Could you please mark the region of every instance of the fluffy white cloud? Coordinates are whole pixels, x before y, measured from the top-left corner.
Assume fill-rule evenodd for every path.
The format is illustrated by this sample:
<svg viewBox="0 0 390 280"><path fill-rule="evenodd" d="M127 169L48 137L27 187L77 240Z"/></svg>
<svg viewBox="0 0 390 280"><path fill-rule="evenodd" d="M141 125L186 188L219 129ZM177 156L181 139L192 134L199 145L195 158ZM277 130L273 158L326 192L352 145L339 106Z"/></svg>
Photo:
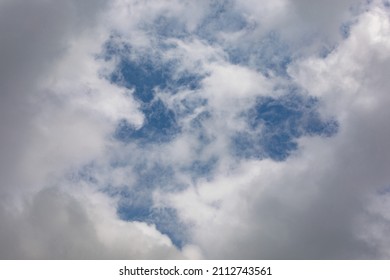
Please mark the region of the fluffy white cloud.
<svg viewBox="0 0 390 280"><path fill-rule="evenodd" d="M390 164L387 144L390 139L387 109L389 105L387 73L390 64L388 36L390 32L388 12L376 5L360 16L359 23L352 28L350 37L325 58L309 57L294 63L288 71L296 81L311 94L320 96L324 104L323 114L334 114L340 123L339 133L329 139L315 138L301 138L299 150L285 162L275 162L267 160L244 163L235 171L227 170L212 181L201 183L178 194L169 195L168 202L178 208L182 218L192 224L195 243L199 244L207 258L337 258L388 258L387 250L383 248L389 241L384 232L388 229L387 193L378 195L378 189L389 184L390 176L385 168Z"/></svg>

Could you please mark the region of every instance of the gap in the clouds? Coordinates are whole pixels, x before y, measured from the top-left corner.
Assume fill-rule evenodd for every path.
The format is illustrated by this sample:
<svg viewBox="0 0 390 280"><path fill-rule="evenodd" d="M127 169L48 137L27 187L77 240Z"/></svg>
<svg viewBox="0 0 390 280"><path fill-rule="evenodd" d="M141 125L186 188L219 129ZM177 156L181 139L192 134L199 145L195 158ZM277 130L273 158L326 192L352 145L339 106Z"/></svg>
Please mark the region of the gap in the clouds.
<svg viewBox="0 0 390 280"><path fill-rule="evenodd" d="M136 128L125 120L122 120L118 125L114 136L118 140L124 142L137 141L141 145L152 143L160 143L170 141L173 137L180 132L180 127L178 126L174 112L166 107L162 101L159 99L142 106L142 111L145 117L144 125L140 128Z"/></svg>
<svg viewBox="0 0 390 280"><path fill-rule="evenodd" d="M185 226L180 222L174 209L163 207L158 208L154 206L153 193L158 189L167 192L177 191L182 189L183 187L177 184L173 168L162 164L153 164L149 167L147 162L138 164L134 168L134 174L138 174L137 181L131 186L123 189L116 195L119 195L119 204L117 209L117 213L120 218L127 221L137 221L155 225L160 232L167 235L175 245L180 248L185 244L187 235L185 230Z"/></svg>
<svg viewBox="0 0 390 280"><path fill-rule="evenodd" d="M127 221L139 221L155 225L160 232L167 235L177 247L181 248L189 240L185 225L180 222L175 210L168 207L156 208L153 199L154 191L175 192L187 187L176 178L174 168L167 162L161 162L153 157L153 149L160 149L163 144L168 144L183 133L183 129L193 132L199 144L196 158L180 166L175 166L176 170L194 182L201 178L211 178L218 159L214 157L202 157L202 148L210 142L203 130L203 122L211 117L208 111L199 109L207 106L207 100L198 96L196 92L200 87L203 76L185 71L178 71L178 61L171 60L165 61L157 54L132 54L132 47L114 47L117 43L109 41L106 45L107 53L105 59L120 59L117 68L110 77L110 81L133 90L133 96L139 104L145 120L141 128L136 128L124 120L120 121L115 131L114 138L120 142L136 144L134 147L142 154L142 158L130 159L127 164L136 178L130 186L123 186L119 192L117 187L114 191L108 186L106 192L119 198L117 213L120 218ZM173 98L172 104L166 104L162 95L175 96L180 90L188 93L185 97ZM161 44L162 49L169 47Z"/></svg>
<svg viewBox="0 0 390 280"><path fill-rule="evenodd" d="M140 128L136 128L123 119L118 125L114 136L118 141L127 142L136 141L141 144L152 143L160 143L172 140L180 131L177 112L168 107L160 97L156 96L156 92L173 95L179 91L184 89L193 91L199 88L202 77L198 75L183 71L179 73L176 71L178 62L172 60L163 63L159 57L141 57L136 60L131 60L129 53L126 57L121 50L118 54L120 60L117 69L110 77L111 82L130 88L134 90L133 96L140 104L140 109L144 115L145 119L143 126ZM115 56L114 47L107 43L109 57ZM130 46L125 52L131 52Z"/></svg>
<svg viewBox="0 0 390 280"><path fill-rule="evenodd" d="M122 85L135 90L134 97L139 101L143 103L148 103L152 101L156 93L156 90L167 92L174 94L183 89L187 89L194 90L198 88L203 77L197 74L190 73L185 71L177 72L179 61L171 60L163 61L158 57L141 57L135 60L131 60L130 55L127 57L119 57L120 61L115 72L113 72L110 78L111 82Z"/></svg>
<svg viewBox="0 0 390 280"><path fill-rule="evenodd" d="M336 133L338 129L338 123L333 119L323 119L318 112L318 100L312 97L306 96L296 93L291 93L278 98L268 97L261 97L257 98L256 103L245 115L249 129L237 132L232 141L232 149L235 156L242 158L258 158L256 159L269 158L279 161L284 160L297 148L297 138L304 136L315 136L330 137Z"/></svg>
<svg viewBox="0 0 390 280"><path fill-rule="evenodd" d="M189 235L187 226L181 222L178 217L175 209L167 207L154 207L153 192L157 189L165 190L169 192L182 190L185 186L179 186L174 177L174 173L173 168L165 165L157 164L152 164L150 167L146 162L137 164L133 168L134 173L138 175L136 182L129 185L111 185L109 181L99 178L99 174L103 169L92 162L84 166L78 170L74 170L67 175L67 179L71 182L76 183L80 183L84 182L90 185L94 185L99 187L99 191L113 198L118 199L117 214L120 219L127 221L132 221L143 222L151 225L155 225L157 230L168 236L176 247L181 248L188 242ZM112 163L111 171L127 165L123 163Z"/></svg>
<svg viewBox="0 0 390 280"><path fill-rule="evenodd" d="M117 211L118 215L122 220L129 221L136 221L143 222L149 224L155 225L157 230L163 234L167 235L170 239L174 245L180 249L188 242L188 237L187 226L179 220L176 210L172 208L155 208L151 207L145 208L140 207L136 208L131 206L127 203L123 203L119 205Z"/></svg>
<svg viewBox="0 0 390 280"><path fill-rule="evenodd" d="M181 191L188 186L179 184L174 175L172 168L157 164L152 167L148 167L141 165L136 167L137 171L133 172L138 176L137 182L131 186L123 187L118 192L118 188L106 190L111 195L119 198L119 203L117 209L117 214L120 219L127 221L137 221L155 225L158 230L169 237L175 246L182 248L188 242L189 236L186 224L180 221L175 209L167 207L156 207L154 203L153 195L156 190L166 193L171 193ZM196 177L201 176L200 173L208 173L208 171L202 170L188 170L186 172L197 173ZM207 165L212 163L203 163Z"/></svg>

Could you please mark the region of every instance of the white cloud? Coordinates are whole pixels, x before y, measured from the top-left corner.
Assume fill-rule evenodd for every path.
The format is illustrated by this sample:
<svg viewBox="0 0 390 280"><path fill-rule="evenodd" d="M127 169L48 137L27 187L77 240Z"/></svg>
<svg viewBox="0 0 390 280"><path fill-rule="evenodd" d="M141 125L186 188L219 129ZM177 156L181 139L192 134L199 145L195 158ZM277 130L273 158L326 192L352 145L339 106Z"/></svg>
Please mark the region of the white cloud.
<svg viewBox="0 0 390 280"><path fill-rule="evenodd" d="M350 37L344 41L325 59L309 57L293 65L289 72L301 86L310 93L321 97L326 107L324 114L335 114L340 126L339 133L329 139L313 138L301 138L299 150L285 162L260 161L246 162L233 172L228 170L217 176L215 180L197 185L178 194L168 195L168 203L178 208L182 219L193 225L193 241L200 246L206 258L387 258L388 254L382 246L387 246L388 238L384 233L388 228L387 208L385 203L387 195L371 199L379 187L388 185L390 177L386 169L390 158L387 147L389 140L388 110L389 100L387 92L389 87L386 74L390 64L388 38L390 31L388 13L380 8L375 6L359 18L359 23L353 27Z"/></svg>
<svg viewBox="0 0 390 280"><path fill-rule="evenodd" d="M0 51L1 65L1 142L0 201L2 230L0 236L1 258L56 258L182 258L181 254L172 244L168 237L162 235L152 226L141 223L130 223L119 220L116 214L116 204L103 195L91 193L83 195L83 187L72 186L64 187L62 191L47 189L54 185L66 185L68 172L75 170L92 161L105 158L107 150L112 144L111 135L118 119L126 119L131 123L141 125L143 118L131 96L131 92L112 84L103 76L105 69L111 67L102 60L96 60L108 32L101 24L101 12L105 5L104 1L73 1L69 2L47 1L28 3L24 1L2 2L0 38L3 43Z"/></svg>

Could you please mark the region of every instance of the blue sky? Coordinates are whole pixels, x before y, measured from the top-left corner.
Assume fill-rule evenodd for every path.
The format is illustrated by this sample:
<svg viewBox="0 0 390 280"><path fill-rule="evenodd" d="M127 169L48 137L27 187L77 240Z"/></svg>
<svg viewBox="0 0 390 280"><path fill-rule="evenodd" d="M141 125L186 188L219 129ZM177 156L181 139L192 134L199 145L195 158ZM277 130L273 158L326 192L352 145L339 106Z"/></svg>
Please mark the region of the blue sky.
<svg viewBox="0 0 390 280"><path fill-rule="evenodd" d="M0 38L4 45L0 50L2 65L0 70L1 116L0 222L6 230L0 234L0 258L43 259L121 259L385 259L390 257L387 232L390 224L388 192L384 191L390 180L386 167L390 164L388 110L390 85L386 75L390 69L390 35L389 6L387 1L376 0L308 1L304 0L246 1L221 0L211 1L134 1L130 0L100 1L50 1L36 3L0 0Z"/></svg>

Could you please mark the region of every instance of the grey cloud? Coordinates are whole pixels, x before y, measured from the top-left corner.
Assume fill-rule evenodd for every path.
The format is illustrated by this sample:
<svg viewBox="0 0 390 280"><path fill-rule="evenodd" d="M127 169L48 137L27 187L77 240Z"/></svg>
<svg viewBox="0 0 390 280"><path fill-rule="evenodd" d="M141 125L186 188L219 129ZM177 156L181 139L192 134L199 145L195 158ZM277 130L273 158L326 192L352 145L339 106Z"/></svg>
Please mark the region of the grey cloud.
<svg viewBox="0 0 390 280"><path fill-rule="evenodd" d="M339 34L339 28L342 23L349 18L352 7L356 6L363 1L358 0L326 1L326 2L318 0L313 1L307 0L299 0L297 1L291 1L294 8L298 15L304 22L310 28L315 28L324 33L328 36L333 36Z"/></svg>
<svg viewBox="0 0 390 280"><path fill-rule="evenodd" d="M88 26L92 26L98 12L102 9L104 1L18 1L1 1L0 6L0 126L1 139L0 150L2 155L0 173L0 190L17 183L14 179L24 175L18 174L23 155L28 146L31 139L32 127L32 120L40 109L37 105L41 104L38 88L38 81L46 76L55 64L57 59L63 55L68 46L69 39L86 30Z"/></svg>
<svg viewBox="0 0 390 280"><path fill-rule="evenodd" d="M387 147L390 139L389 114L387 109L390 103L386 73L390 62L388 54L389 42L388 38L389 28L388 14L374 5L371 10L360 17L357 25L353 27L350 38L344 41L325 59L309 56L301 61L296 61L290 72L294 80L310 93L323 99L325 114L334 114L340 123L340 131L330 139L301 139L299 149L287 161L279 163L269 161L246 162L235 172L228 170L213 181L199 184L188 190L167 199L180 210L182 219L193 224L193 238L203 250L206 258L291 259L378 259L390 257L382 246L388 246L389 238L385 233L388 228L388 192L378 194L378 190L390 182L388 167L390 163L390 153ZM190 214L193 209L198 209L198 216Z"/></svg>
<svg viewBox="0 0 390 280"><path fill-rule="evenodd" d="M0 214L2 229L0 233L0 259L133 259L156 258L160 259L171 258L177 259L183 257L171 244L167 237L161 237L159 233L151 227L116 220L115 216L107 216L107 212L85 206L89 204L58 189L50 188L38 193L23 205L23 211L15 211L12 207L7 209L3 204Z"/></svg>
<svg viewBox="0 0 390 280"><path fill-rule="evenodd" d="M357 37L361 50L350 40L339 40L340 46L325 58L318 58L315 52L301 52L299 42L310 28L324 37L335 35L355 1L281 1L259 6L257 1L247 1L244 9L238 2L231 7L244 10L249 21L259 21L246 30L227 29L221 42L210 44L191 35L187 39L175 38L176 49L163 53L167 56L179 57L183 68L208 74L196 92L209 101L206 109L212 111L206 128L216 140L201 154L206 158L211 155L219 156L213 176L195 183L181 173L181 165L188 164L195 155L197 144L190 132L172 142L155 146L147 151L150 166L157 162L174 166L181 189L171 192L156 188L149 192L155 207L174 207L180 220L188 225L189 238L195 245L189 249L194 255L209 258L299 258L321 259L344 258L380 258L389 257L379 245L388 246L389 242L385 234L388 224L386 200L374 210L366 210L379 198L371 199L377 188L388 184L390 180L387 169L390 164L389 144L388 79L383 75L389 70L388 45L388 29L368 31L362 24L352 33L372 33L374 37ZM80 39L98 24L104 22L111 28L121 31L123 41L131 43L136 50L156 50L158 35L146 32L143 18L151 25L163 13L175 18L192 14L189 4L177 7L177 3L117 1L109 10L113 19L99 18L99 13L107 7L105 1L16 1L0 2L0 154L0 258L28 258L47 259L70 258L183 258L183 253L174 247L168 237L157 231L154 226L141 223L120 221L116 215L116 201L90 190L113 185L132 187L137 180L132 167L139 158L145 159L145 151L134 145L115 145L107 139L105 122L90 121L92 112L116 114L118 107L103 108L111 98L98 100L94 106L87 103L92 99L76 99L78 87L72 77L47 91L43 97L40 86L68 53L71 43L77 47ZM299 149L285 162L238 160L228 155L229 133L243 126L232 113L239 115L256 96L281 94L274 87L295 82L309 93L318 97L324 105L324 114L333 115L340 121L340 132L331 139L301 139ZM245 65L233 65L228 60L224 49L240 44L242 50L251 51L271 29L285 36L281 40L292 54L304 54L287 69L288 81L272 76L266 77ZM62 189L46 189L47 185L70 184L64 170L76 168L85 158L79 155L95 145L86 158L94 160L99 167L90 172L102 180L77 182ZM184 21L186 32L195 30L207 14L208 5L203 2L193 15ZM81 135L83 142L74 148L71 142ZM184 98L193 92L179 92L174 98ZM104 145L109 145L108 156L99 153ZM111 162L119 162L124 165L113 171ZM48 134L43 136L34 130L39 126ZM48 170L59 169L54 179ZM39 162L38 157L46 164L25 167ZM32 173L42 173L36 181ZM65 68L73 65L70 58ZM102 85L94 84L88 90ZM45 98L53 92L50 101ZM219 27L212 25L211 32ZM376 227L379 233L370 232Z"/></svg>
<svg viewBox="0 0 390 280"><path fill-rule="evenodd" d="M120 221L116 215L116 202L98 196L94 202L94 191L83 198L83 186L79 186L75 196L71 194L75 186L70 184L60 190L49 186L68 184L68 171L76 169L87 161L100 156L105 145L109 144L107 124L128 110L137 110L126 104L125 91L101 80L98 76L99 65L88 51L90 40L97 28L104 36L105 29L99 30L106 1L16 1L0 2L0 114L0 225L0 259L116 259L149 258L184 258L172 244L169 238L158 232L155 227L144 224Z"/></svg>

